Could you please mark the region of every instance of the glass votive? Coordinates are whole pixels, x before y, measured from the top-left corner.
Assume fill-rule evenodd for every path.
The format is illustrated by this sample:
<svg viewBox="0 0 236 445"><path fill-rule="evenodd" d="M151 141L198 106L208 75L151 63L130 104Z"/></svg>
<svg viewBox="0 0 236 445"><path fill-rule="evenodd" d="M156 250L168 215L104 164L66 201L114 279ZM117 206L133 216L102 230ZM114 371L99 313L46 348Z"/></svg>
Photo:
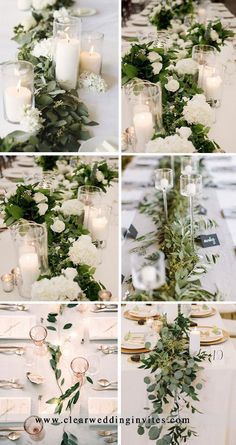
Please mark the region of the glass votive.
<svg viewBox="0 0 236 445"><path fill-rule="evenodd" d="M168 168L162 168L164 169L159 169L155 170L155 188L160 191L169 191L172 187L173 189L173 170Z"/></svg>
<svg viewBox="0 0 236 445"><path fill-rule="evenodd" d="M203 89L204 73L204 66L209 65L215 65L217 56L217 50L213 46L207 45L195 45L192 50L192 59L195 60L198 64L198 86Z"/></svg>
<svg viewBox="0 0 236 445"><path fill-rule="evenodd" d="M101 290L98 292L99 300L102 301L110 301L112 296L112 293L110 291L106 290Z"/></svg>
<svg viewBox="0 0 236 445"><path fill-rule="evenodd" d="M203 72L202 85L207 101L212 107L216 108L220 106L222 98L223 90L224 73L224 69L223 65L218 64L210 67L209 65L204 66Z"/></svg>
<svg viewBox="0 0 236 445"><path fill-rule="evenodd" d="M160 288L165 282L165 265L164 256L163 252L159 251L156 253L156 257L155 261L151 261L146 258L142 253L133 253L131 256L131 268L133 285L135 289L143 290L150 294L151 294L153 290Z"/></svg>
<svg viewBox="0 0 236 445"><path fill-rule="evenodd" d="M89 211L88 224L88 229L92 236L93 241L97 242L97 246L101 248L105 248L107 241L109 229L109 224L111 213L111 207L106 205L102 205L98 207L90 207Z"/></svg>
<svg viewBox="0 0 236 445"><path fill-rule="evenodd" d="M19 10L26 11L30 9L31 7L31 5L32 1L30 0L17 0L17 6Z"/></svg>
<svg viewBox="0 0 236 445"><path fill-rule="evenodd" d="M78 200L84 204L84 225L87 229L88 228L89 220L89 215L90 207L94 206L98 206L100 204L102 196L102 192L100 188L95 186L91 186L87 185L89 186L80 186L78 190Z"/></svg>
<svg viewBox="0 0 236 445"><path fill-rule="evenodd" d="M180 191L183 196L190 197L199 196L202 190L202 176L199 174L182 174L180 177Z"/></svg>
<svg viewBox="0 0 236 445"><path fill-rule="evenodd" d="M70 366L73 373L76 378L80 383L82 385L84 378L85 375L89 368L89 362L83 357L75 357L71 362Z"/></svg>
<svg viewBox="0 0 236 445"><path fill-rule="evenodd" d="M29 333L31 339L35 345L40 347L44 344L48 334L47 330L44 326L40 325L35 325L37 326L32 327Z"/></svg>
<svg viewBox="0 0 236 445"><path fill-rule="evenodd" d="M39 442L43 440L45 436L45 432L44 428L43 421L40 417L36 416L30 416L25 420L24 425L24 429L25 431L29 436L32 441Z"/></svg>
<svg viewBox="0 0 236 445"><path fill-rule="evenodd" d="M162 127L162 91L159 83L155 84L147 81L136 79L129 82L125 87L125 92L131 106L132 117L136 138L136 152L145 152L147 143L151 140L155 132L161 131Z"/></svg>
<svg viewBox="0 0 236 445"><path fill-rule="evenodd" d="M1 65L3 94L4 112L4 116L7 121L11 123L18 124L20 123L23 117L24 107L28 106L33 108L34 100L34 69L31 63L23 61L19 61L13 62L9 61L2 64Z"/></svg>
<svg viewBox="0 0 236 445"><path fill-rule="evenodd" d="M198 169L199 161L197 156L182 156L181 159L181 174L186 175L190 175L194 173L198 173Z"/></svg>
<svg viewBox="0 0 236 445"><path fill-rule="evenodd" d="M55 58L56 78L63 89L67 90L76 89L78 80L80 55L81 39L81 19L74 17L68 17L63 20L59 19L55 19L54 22L55 54Z"/></svg>
<svg viewBox="0 0 236 445"><path fill-rule="evenodd" d="M82 47L80 55L80 72L89 72L94 73L98 75L101 74L102 68L102 56L103 46L104 34L99 32L86 32L88 33L83 33L82 38Z"/></svg>
<svg viewBox="0 0 236 445"><path fill-rule="evenodd" d="M14 277L12 273L8 274L5 274L1 276L2 286L3 291L9 293L7 292L12 292L14 288Z"/></svg>
<svg viewBox="0 0 236 445"><path fill-rule="evenodd" d="M12 276L13 275L14 284L17 285L18 285L18 283L20 279L20 271L19 267L15 267L17 268L13 268L11 271Z"/></svg>

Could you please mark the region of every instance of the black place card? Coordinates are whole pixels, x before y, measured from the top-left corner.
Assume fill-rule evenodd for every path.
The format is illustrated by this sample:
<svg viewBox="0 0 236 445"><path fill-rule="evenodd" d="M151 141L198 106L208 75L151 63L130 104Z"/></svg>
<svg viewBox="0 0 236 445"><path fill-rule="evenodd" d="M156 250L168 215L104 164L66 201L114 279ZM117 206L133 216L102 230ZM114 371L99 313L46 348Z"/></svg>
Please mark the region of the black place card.
<svg viewBox="0 0 236 445"><path fill-rule="evenodd" d="M127 233L127 237L135 239L137 238L138 232L136 228L135 228L133 224L131 224L129 228Z"/></svg>
<svg viewBox="0 0 236 445"><path fill-rule="evenodd" d="M200 205L198 206L197 207L197 213L200 215L207 215L207 209L204 207Z"/></svg>
<svg viewBox="0 0 236 445"><path fill-rule="evenodd" d="M122 282L123 284L125 277L122 273L121 278L121 284Z"/></svg>
<svg viewBox="0 0 236 445"><path fill-rule="evenodd" d="M220 243L217 235L215 234L210 234L208 235L200 235L199 238L201 245L204 248L213 247L219 245L220 245Z"/></svg>

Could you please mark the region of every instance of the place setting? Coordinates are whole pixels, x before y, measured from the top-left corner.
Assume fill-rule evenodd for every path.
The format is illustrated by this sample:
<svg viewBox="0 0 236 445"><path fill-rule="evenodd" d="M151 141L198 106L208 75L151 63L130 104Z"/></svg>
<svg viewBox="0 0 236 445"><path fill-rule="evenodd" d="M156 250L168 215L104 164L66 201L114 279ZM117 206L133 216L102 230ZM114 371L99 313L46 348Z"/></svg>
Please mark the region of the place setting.
<svg viewBox="0 0 236 445"><path fill-rule="evenodd" d="M0 135L0 148L2 152L86 152L117 153L118 147L118 1L109 4L104 0L98 6L96 1L74 0L47 1L29 0L25 1L11 0L5 11L6 18L1 39L1 46L6 48L1 58L1 87L2 103L0 111L1 130ZM9 30L9 23L14 23L13 29Z"/></svg>
<svg viewBox="0 0 236 445"><path fill-rule="evenodd" d="M0 348L1 373L0 378L0 416L1 422L0 437L10 441L16 440L20 444L28 440L36 441L46 444L49 439L55 435L57 442L64 444L63 440L69 440L68 444L78 445L80 436L89 438L92 444L112 443L117 441L117 431L116 426L118 382L117 375L117 359L118 345L117 316L108 314L94 315L92 304L81 303L69 306L57 304L51 305L28 305L27 314L19 315L14 317L0 314L1 321ZM79 427L74 423L63 427L63 422L58 422L57 428L53 427L53 416L64 419L69 416L81 418ZM85 418L94 420L86 423Z"/></svg>
<svg viewBox="0 0 236 445"><path fill-rule="evenodd" d="M185 434L189 435L187 441L195 443L203 442L206 437L219 443L224 437L226 430L231 444L234 433L233 422L229 421L228 415L222 417L220 413L216 414L215 406L221 402L229 413L233 413L234 405L235 386L234 382L235 368L235 348L225 324L225 320L218 305L213 303L196 305L184 303L135 304L129 303L124 305L121 327L122 331L121 351L122 355L122 410L123 416L143 419L128 425L122 425L121 439L136 441L141 445L150 440L168 441L175 440L182 440ZM131 312L138 312L151 315L141 326L138 321L127 319L126 311ZM226 374L233 380L228 384L224 383ZM224 306L229 311L234 310L231 304ZM207 322L203 322L201 318L206 316L208 310L208 317ZM215 427L219 436L219 442L216 436ZM126 345L129 352L122 349ZM200 317L195 319L194 312ZM220 427L216 427L218 420ZM158 322L155 318L158 313ZM178 412L175 411L178 403ZM178 425L184 425L183 429Z"/></svg>
<svg viewBox="0 0 236 445"><path fill-rule="evenodd" d="M118 232L118 158L107 159L99 157L84 159L69 157L37 156L32 165L32 158L13 157L11 167L3 169L3 177L0 181L3 187L0 202L1 219L2 223L0 236L1 250L5 260L1 262L1 300L14 301L32 300L36 301L65 300L83 300L100 301L102 305L95 308L97 312L106 310L106 301L118 300L118 283L116 269L118 258L118 237L114 241L114 234ZM11 175L12 171L20 173Z"/></svg>
<svg viewBox="0 0 236 445"><path fill-rule="evenodd" d="M153 163L146 159L134 156L127 156L123 171L122 188L122 270L121 280L123 301L188 301L203 302L219 300L235 300L233 280L235 271L235 242L234 190L232 185L234 172L234 160L225 156L215 162L206 156L162 156L153 158ZM138 178L147 181L140 190Z"/></svg>
<svg viewBox="0 0 236 445"><path fill-rule="evenodd" d="M126 153L206 153L235 152L234 141L233 122L226 119L229 110L233 111L230 101L230 96L235 89L235 16L225 7L224 15L228 14L228 19L223 18L221 12L214 8L215 3L203 0L196 2L192 0L141 2L137 11L132 1L123 1L122 14L122 84L122 151ZM198 131L201 127L200 138Z"/></svg>

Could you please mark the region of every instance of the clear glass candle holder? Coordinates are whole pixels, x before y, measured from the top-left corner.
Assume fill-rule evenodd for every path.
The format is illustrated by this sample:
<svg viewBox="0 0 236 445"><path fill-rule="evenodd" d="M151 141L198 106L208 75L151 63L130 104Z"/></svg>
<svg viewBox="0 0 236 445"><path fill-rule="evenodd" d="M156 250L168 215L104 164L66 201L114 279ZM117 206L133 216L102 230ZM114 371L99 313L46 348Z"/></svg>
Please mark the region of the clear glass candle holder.
<svg viewBox="0 0 236 445"><path fill-rule="evenodd" d="M162 91L159 83L155 84L150 82L137 79L134 79L125 86L125 92L128 98L129 104L130 102L133 123L136 139L136 145L135 152L145 152L147 143L151 140L155 132L160 132L162 128Z"/></svg>
<svg viewBox="0 0 236 445"><path fill-rule="evenodd" d="M161 169L157 169L155 172L155 187L158 191L162 191L163 195L163 199L165 216L166 220L168 219L168 213L167 196L167 192L171 190L173 187L173 170L168 168L165 168Z"/></svg>
<svg viewBox="0 0 236 445"><path fill-rule="evenodd" d="M89 186L80 186L78 190L78 200L84 204L84 225L88 230L90 208L99 206L102 198L102 192L100 188L95 186L91 186L87 185Z"/></svg>
<svg viewBox="0 0 236 445"><path fill-rule="evenodd" d="M46 226L37 224L33 222L27 222L23 221L15 224L10 228L11 232L11 236L14 244L17 260L17 266L19 269L19 275L17 283L20 296L26 299L30 299L32 286L41 274L46 274L48 271L48 253L47 230Z"/></svg>
<svg viewBox="0 0 236 445"><path fill-rule="evenodd" d="M182 195L188 198L189 202L189 206L190 226L190 230L192 245L194 245L194 216L193 212L194 200L195 197L199 197L202 191L202 176L199 174L185 174L180 176L180 189L181 195Z"/></svg>
<svg viewBox="0 0 236 445"><path fill-rule="evenodd" d="M199 164L199 160L197 156L182 156L181 159L181 174L186 175L191 175L197 173L198 173Z"/></svg>
<svg viewBox="0 0 236 445"><path fill-rule="evenodd" d="M24 425L24 429L25 431L33 442L41 442L43 441L45 437L45 433L43 421L40 417L36 416L30 416L25 420Z"/></svg>
<svg viewBox="0 0 236 445"><path fill-rule="evenodd" d="M85 375L89 368L89 363L87 359L79 356L79 357L74 358L71 362L70 366L73 374L76 379L76 380L80 382L80 386L82 386L84 379Z"/></svg>
<svg viewBox="0 0 236 445"><path fill-rule="evenodd" d="M55 56L54 54L55 64L56 78L61 87L67 90L76 89L78 81L81 41L81 19L74 17L66 17L63 21L60 19L55 19L54 22Z"/></svg>
<svg viewBox="0 0 236 445"><path fill-rule="evenodd" d="M23 61L17 61L15 62L9 61L1 64L2 82L4 112L4 116L7 121L14 124L19 124L22 120L24 112L24 108L28 107L32 108L34 104L34 69L31 63Z"/></svg>
<svg viewBox="0 0 236 445"><path fill-rule="evenodd" d="M100 75L102 70L102 62L103 48L104 34L99 32L87 32L82 34L82 46L80 56L80 73L85 72L96 73L94 74Z"/></svg>
<svg viewBox="0 0 236 445"><path fill-rule="evenodd" d="M208 103L214 108L220 107L223 93L224 78L225 72L225 67L221 64L218 63L214 65L205 65L203 69L202 78L202 87Z"/></svg>
<svg viewBox="0 0 236 445"><path fill-rule="evenodd" d="M109 231L111 213L112 207L105 205L101 205L99 206L91 206L89 210L88 223L88 229L92 235L92 239L96 242L99 248L104 248L106 247Z"/></svg>
<svg viewBox="0 0 236 445"><path fill-rule="evenodd" d="M12 292L14 289L14 277L12 273L8 273L10 274L5 274L1 276L2 286L3 291L7 293Z"/></svg>
<svg viewBox="0 0 236 445"><path fill-rule="evenodd" d="M165 263L164 256L163 252L159 251L158 250L155 261L146 260L146 256L141 253L133 253L131 256L131 263L132 279L133 285L135 289L145 291L152 298L153 291L160 288L165 282Z"/></svg>
<svg viewBox="0 0 236 445"><path fill-rule="evenodd" d="M217 57L217 51L213 46L207 45L195 45L192 50L192 59L195 60L198 64L198 86L203 89L204 85L204 67L206 66L215 65Z"/></svg>

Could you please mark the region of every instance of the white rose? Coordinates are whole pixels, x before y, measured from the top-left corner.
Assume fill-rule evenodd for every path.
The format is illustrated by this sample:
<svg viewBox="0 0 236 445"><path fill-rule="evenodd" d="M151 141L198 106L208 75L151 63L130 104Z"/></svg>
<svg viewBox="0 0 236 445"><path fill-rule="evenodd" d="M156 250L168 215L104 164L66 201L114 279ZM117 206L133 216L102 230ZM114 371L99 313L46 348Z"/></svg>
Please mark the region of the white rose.
<svg viewBox="0 0 236 445"><path fill-rule="evenodd" d="M98 182L101 182L105 179L103 173L99 170L97 170L96 174L96 178Z"/></svg>
<svg viewBox="0 0 236 445"><path fill-rule="evenodd" d="M212 29L210 33L211 40L213 41L217 41L219 38L219 36L217 32L213 29Z"/></svg>
<svg viewBox="0 0 236 445"><path fill-rule="evenodd" d="M32 15L28 15L26 16L22 19L21 24L23 27L25 32L27 32L31 29L35 27L36 27L37 23L33 16Z"/></svg>
<svg viewBox="0 0 236 445"><path fill-rule="evenodd" d="M97 249L92 242L91 237L88 235L81 235L78 240L73 243L69 250L69 257L72 262L76 265L80 264L84 264L92 267L97 265L98 263L98 254Z"/></svg>
<svg viewBox="0 0 236 445"><path fill-rule="evenodd" d="M150 53L149 51L148 58L151 63L152 63L156 61L158 61L162 60L161 56L156 52L155 51L151 51Z"/></svg>
<svg viewBox="0 0 236 445"><path fill-rule="evenodd" d="M38 203L47 202L48 200L48 199L43 193L39 192L35 193L35 194L33 198L36 203Z"/></svg>
<svg viewBox="0 0 236 445"><path fill-rule="evenodd" d="M188 127L181 127L176 129L176 133L182 138L187 139L191 136L192 132L190 128Z"/></svg>
<svg viewBox="0 0 236 445"><path fill-rule="evenodd" d="M180 135L174 134L176 135L169 136L165 138L160 137L154 140L149 141L147 145L146 146L146 152L149 153L193 153L195 150L195 148L191 141L188 140L179 136Z"/></svg>
<svg viewBox="0 0 236 445"><path fill-rule="evenodd" d="M76 268L65 268L67 269L63 269L62 271L64 275L67 279L69 279L73 281L76 276L77 276L77 272Z"/></svg>
<svg viewBox="0 0 236 445"><path fill-rule="evenodd" d="M44 203L41 203L37 205L39 211L39 215L42 216L46 213L48 209L48 205Z"/></svg>
<svg viewBox="0 0 236 445"><path fill-rule="evenodd" d="M162 63L158 62L156 62L152 64L152 66L154 74L155 75L159 74L162 69L162 65L163 67Z"/></svg>
<svg viewBox="0 0 236 445"><path fill-rule="evenodd" d="M50 227L53 232L57 233L61 233L65 230L65 226L66 227L64 222L57 218L55 218L53 223Z"/></svg>
<svg viewBox="0 0 236 445"><path fill-rule="evenodd" d="M210 106L206 101L205 95L201 94L197 94L190 100L188 102L185 106L183 110L183 115L186 121L190 124L195 124L199 123L207 127L209 127L213 124L214 116L213 111Z"/></svg>
<svg viewBox="0 0 236 445"><path fill-rule="evenodd" d="M179 89L180 85L178 81L172 78L169 78L168 81L169 82L165 84L165 89L171 92L175 92Z"/></svg>

